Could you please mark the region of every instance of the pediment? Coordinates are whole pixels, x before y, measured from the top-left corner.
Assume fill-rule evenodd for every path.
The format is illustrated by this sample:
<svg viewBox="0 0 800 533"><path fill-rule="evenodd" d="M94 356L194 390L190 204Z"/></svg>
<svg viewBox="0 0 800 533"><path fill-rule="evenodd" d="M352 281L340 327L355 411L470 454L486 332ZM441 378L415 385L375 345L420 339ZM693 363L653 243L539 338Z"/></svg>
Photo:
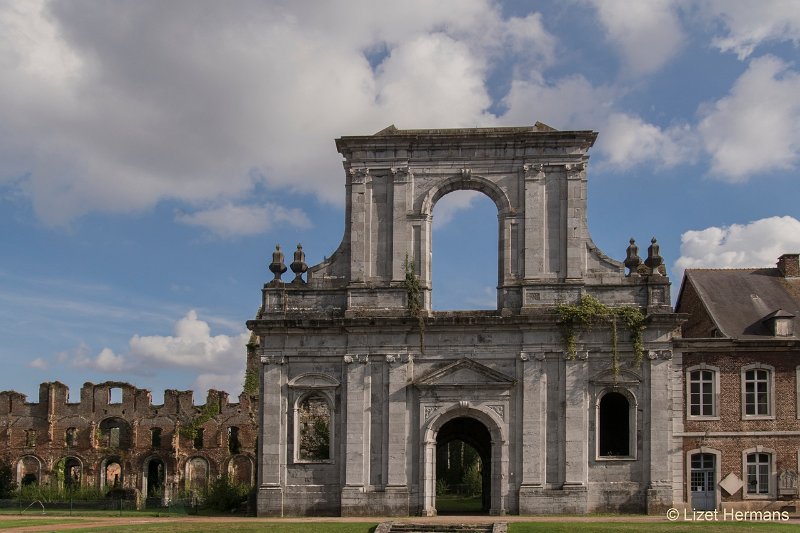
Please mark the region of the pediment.
<svg viewBox="0 0 800 533"><path fill-rule="evenodd" d="M339 382L334 378L326 374L318 373L306 373L291 379L287 385L291 388L320 389L335 388L339 386Z"/></svg>
<svg viewBox="0 0 800 533"><path fill-rule="evenodd" d="M435 370L415 380L415 385L420 388L447 387L494 388L508 389L516 383L516 379L503 373L492 369L471 359L463 358L440 368Z"/></svg>

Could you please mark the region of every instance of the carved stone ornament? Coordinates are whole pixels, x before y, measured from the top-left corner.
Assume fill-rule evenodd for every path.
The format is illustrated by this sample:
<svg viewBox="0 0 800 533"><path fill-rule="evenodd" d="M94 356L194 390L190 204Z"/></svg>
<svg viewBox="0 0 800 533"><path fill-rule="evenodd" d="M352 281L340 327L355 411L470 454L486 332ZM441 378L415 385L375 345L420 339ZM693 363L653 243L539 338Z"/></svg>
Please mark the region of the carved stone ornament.
<svg viewBox="0 0 800 533"><path fill-rule="evenodd" d="M392 363L396 362L399 358L399 357L393 354L387 354L385 357L386 362L388 363Z"/></svg>
<svg viewBox="0 0 800 533"><path fill-rule="evenodd" d="M413 176L409 166L402 167L392 167L390 170L391 173L395 182L406 182L410 181L411 177Z"/></svg>
<svg viewBox="0 0 800 533"><path fill-rule="evenodd" d="M352 355L345 355L343 358L344 363L349 364L353 363L354 359Z"/></svg>
<svg viewBox="0 0 800 533"><path fill-rule="evenodd" d="M430 418L433 413L438 409L438 406L426 406L423 411L424 415L424 419L426 419Z"/></svg>
<svg viewBox="0 0 800 533"><path fill-rule="evenodd" d="M654 360L658 358L658 352L655 350L648 350L647 355L648 359L650 360Z"/></svg>
<svg viewBox="0 0 800 533"><path fill-rule="evenodd" d="M266 365L275 364L283 364L285 361L284 357L280 354L270 353L263 353L261 356L261 360L262 364L268 364Z"/></svg>
<svg viewBox="0 0 800 533"><path fill-rule="evenodd" d="M467 400L463 400L459 401L459 406L462 408L467 408L470 406L470 402Z"/></svg>
<svg viewBox="0 0 800 533"><path fill-rule="evenodd" d="M522 167L525 179L538 179L544 177L544 165L540 163L533 164L525 163Z"/></svg>
<svg viewBox="0 0 800 533"><path fill-rule="evenodd" d="M352 183L365 183L369 174L369 168L363 167L365 168L350 168L349 171L351 178Z"/></svg>
<svg viewBox="0 0 800 533"><path fill-rule="evenodd" d="M524 362L529 360L530 358L529 354L525 352L520 352L520 360Z"/></svg>
<svg viewBox="0 0 800 533"><path fill-rule="evenodd" d="M359 363L366 364L368 361L368 354L348 354L343 357L344 363L348 364L355 363Z"/></svg>
<svg viewBox="0 0 800 533"><path fill-rule="evenodd" d="M544 361L546 357L545 353L543 352L536 352L534 355L534 359L538 361Z"/></svg>
<svg viewBox="0 0 800 533"><path fill-rule="evenodd" d="M588 360L589 356L589 351L587 350L581 350L576 352L576 359L583 361L584 361Z"/></svg>
<svg viewBox="0 0 800 533"><path fill-rule="evenodd" d="M460 171L461 176L464 178L468 179L471 177L472 171L471 169L467 168L462 168Z"/></svg>
<svg viewBox="0 0 800 533"><path fill-rule="evenodd" d="M487 406L494 411L503 419L505 419L504 412L505 414L504 406L502 405L489 405L491 406Z"/></svg>

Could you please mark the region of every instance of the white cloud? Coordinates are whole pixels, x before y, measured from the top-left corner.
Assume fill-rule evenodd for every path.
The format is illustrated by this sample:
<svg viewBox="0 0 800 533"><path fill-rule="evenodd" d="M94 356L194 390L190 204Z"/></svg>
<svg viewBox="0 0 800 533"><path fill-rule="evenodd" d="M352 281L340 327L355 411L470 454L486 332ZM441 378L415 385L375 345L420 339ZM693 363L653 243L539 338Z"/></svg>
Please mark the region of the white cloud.
<svg viewBox="0 0 800 533"><path fill-rule="evenodd" d="M210 389L226 391L233 395L237 395L242 392L244 381L244 369L230 373L205 373L198 375L193 385L193 391L206 391Z"/></svg>
<svg viewBox="0 0 800 533"><path fill-rule="evenodd" d="M737 268L774 266L778 257L784 253L800 252L800 221L789 216L760 219L746 224L734 224L730 226L717 227L713 226L702 230L694 230L683 233L681 239L681 255L674 265L672 270L676 279L681 279L685 268Z"/></svg>
<svg viewBox="0 0 800 533"><path fill-rule="evenodd" d="M88 347L82 343L72 354L59 354L60 360L69 357L75 366L91 368L108 373L128 372L145 374L159 368L173 368L190 369L200 374L236 375L243 372L245 362L246 344L250 334L245 332L235 335L212 335L209 324L198 318L196 311L192 310L176 322L173 336L145 336L135 335L130 339L128 352L119 354L106 347L95 357L91 357Z"/></svg>
<svg viewBox="0 0 800 533"><path fill-rule="evenodd" d="M41 370L47 370L50 366L49 362L42 358L35 358L29 362L29 366Z"/></svg>
<svg viewBox="0 0 800 533"><path fill-rule="evenodd" d="M727 96L705 107L702 111L703 117L698 127L706 149L712 158L712 172L729 181L745 181L753 174L794 168L800 155L800 75L781 60L772 56L764 56L751 61L747 69L737 80Z"/></svg>
<svg viewBox="0 0 800 533"><path fill-rule="evenodd" d="M658 165L668 167L693 161L696 156L696 135L689 124L677 125L664 129L644 121L640 118L622 113L611 113L601 135L598 140L598 147L606 156L604 164L623 170L642 163L653 162Z"/></svg>
<svg viewBox="0 0 800 533"><path fill-rule="evenodd" d="M725 33L714 38L713 44L721 50L735 52L740 60L746 59L762 43L773 41L791 41L796 46L800 45L800 4L795 0L704 0L698 3L704 13L721 21L725 29Z"/></svg>
<svg viewBox="0 0 800 533"><path fill-rule="evenodd" d="M176 213L176 220L181 223L189 225L204 227L214 234L221 237L230 237L248 235L253 235L269 231L274 224L283 223L301 228L309 228L311 224L306 214L300 209L294 208L288 209L272 203L263 206L251 205L237 205L226 203L221 206L190 213Z"/></svg>
<svg viewBox="0 0 800 533"><path fill-rule="evenodd" d="M525 56L535 66L552 62L555 39L543 27L540 17L502 18L499 7L488 0L386 3L353 0L346 9L335 3L277 2L242 2L234 9L215 1L98 5L93 2L42 2L22 0L3 3L0 12L0 179L20 180L40 219L51 225L63 225L88 212L130 212L147 209L168 198L196 206L238 204L261 181L286 190L312 193L327 201L340 201L342 177L331 139L344 133L370 133L402 118L411 127L473 126L494 120L485 111L490 102L485 84L492 57ZM376 69L368 63L367 53L384 48L387 53ZM225 224L207 224L212 230L231 231Z"/></svg>
<svg viewBox="0 0 800 533"><path fill-rule="evenodd" d="M670 0L653 0L633 2L626 0L591 0L597 11L599 20L605 29L608 38L618 49L626 66L632 74L639 75L650 74L659 70L681 50L684 36L674 2Z"/></svg>

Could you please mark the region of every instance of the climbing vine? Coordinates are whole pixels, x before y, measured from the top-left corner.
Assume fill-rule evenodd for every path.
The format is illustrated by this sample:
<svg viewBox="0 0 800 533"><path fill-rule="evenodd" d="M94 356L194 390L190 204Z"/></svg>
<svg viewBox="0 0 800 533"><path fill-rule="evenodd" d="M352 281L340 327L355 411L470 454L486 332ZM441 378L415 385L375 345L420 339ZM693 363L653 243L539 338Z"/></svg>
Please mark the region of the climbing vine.
<svg viewBox="0 0 800 533"><path fill-rule="evenodd" d="M616 377L619 373L618 333L617 328L619 322L629 332L633 354L633 365L637 367L642 363L644 349L642 335L645 317L639 309L630 306L610 307L602 303L591 295L584 295L578 304L559 304L556 309L559 320L566 353L569 359L574 359L577 354L577 327L589 332L594 325L599 323L608 324L611 330L612 371Z"/></svg>
<svg viewBox="0 0 800 533"><path fill-rule="evenodd" d="M197 431L201 426L214 417L219 414L220 411L218 403L209 401L202 409L187 425L180 428L180 434L190 440L194 440L197 435Z"/></svg>
<svg viewBox="0 0 800 533"><path fill-rule="evenodd" d="M407 307L411 316L417 318L420 334L420 352L425 354L424 345L425 323L422 308L422 302L420 282L415 272L415 266L413 260L409 261L407 254L404 261L405 277L404 283L407 293Z"/></svg>

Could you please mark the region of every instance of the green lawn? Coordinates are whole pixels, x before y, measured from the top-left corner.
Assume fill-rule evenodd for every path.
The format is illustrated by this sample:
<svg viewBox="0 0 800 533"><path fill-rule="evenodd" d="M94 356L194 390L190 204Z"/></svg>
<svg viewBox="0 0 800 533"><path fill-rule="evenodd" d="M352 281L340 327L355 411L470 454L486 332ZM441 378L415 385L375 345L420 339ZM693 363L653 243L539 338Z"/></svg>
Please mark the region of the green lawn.
<svg viewBox="0 0 800 533"><path fill-rule="evenodd" d="M377 524L373 523L336 523L314 522L285 523L263 522L246 523L246 522L193 523L189 521L176 523L172 521L168 523L137 524L128 526L117 526L109 527L70 529L71 532L98 532L111 531L115 532L124 531L150 533L168 532L183 533L229 533L233 530L239 533L263 532L268 531L272 533L369 533L373 532Z"/></svg>
<svg viewBox="0 0 800 533"><path fill-rule="evenodd" d="M441 514L476 513L481 512L481 496L475 496L471 497L452 495L437 495L436 500L436 505L437 511Z"/></svg>
<svg viewBox="0 0 800 533"><path fill-rule="evenodd" d="M532 522L508 523L508 533L537 533L541 532L554 533L573 533L577 532L610 533L631 532L664 533L671 532L736 533L751 532L756 533L797 532L800 528L796 522L790 524L743 522L697 522L693 523L671 522L666 520L662 522L616 522L582 523L570 522L554 523Z"/></svg>

